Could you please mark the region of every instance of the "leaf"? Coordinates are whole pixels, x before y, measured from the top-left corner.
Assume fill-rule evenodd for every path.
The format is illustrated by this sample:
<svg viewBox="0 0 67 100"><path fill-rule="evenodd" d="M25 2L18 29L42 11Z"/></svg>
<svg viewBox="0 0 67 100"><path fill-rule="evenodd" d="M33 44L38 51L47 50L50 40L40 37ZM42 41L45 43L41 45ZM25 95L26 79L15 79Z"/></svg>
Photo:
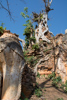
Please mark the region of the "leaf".
<svg viewBox="0 0 67 100"><path fill-rule="evenodd" d="M24 7L25 14L26 13L28 13L28 7Z"/></svg>

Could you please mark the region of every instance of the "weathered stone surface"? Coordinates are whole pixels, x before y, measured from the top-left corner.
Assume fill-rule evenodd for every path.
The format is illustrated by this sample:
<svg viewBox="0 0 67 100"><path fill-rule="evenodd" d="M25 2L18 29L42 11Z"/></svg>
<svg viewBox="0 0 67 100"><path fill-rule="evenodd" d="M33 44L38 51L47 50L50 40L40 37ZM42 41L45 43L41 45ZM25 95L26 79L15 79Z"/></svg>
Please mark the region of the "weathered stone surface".
<svg viewBox="0 0 67 100"><path fill-rule="evenodd" d="M24 67L25 61L23 56L23 52L18 39L17 38L14 34L10 33L10 31L5 31L4 33L0 38L0 71L3 75L3 81L2 85L3 83L2 92L1 100L18 100L21 94L21 84L22 72Z"/></svg>
<svg viewBox="0 0 67 100"><path fill-rule="evenodd" d="M36 78L34 73L33 70L32 70L28 67L26 66L28 65L26 65L23 71L22 76L22 92L25 96L26 97L28 98L32 92L35 86L36 82ZM21 98L23 99L23 97L24 99L23 94Z"/></svg>
<svg viewBox="0 0 67 100"><path fill-rule="evenodd" d="M47 60L45 60L38 65L38 72L41 74L48 74L50 70L52 73L52 71L56 71L56 75L59 76L60 75L62 79L62 80L64 83L67 79L67 36L66 38L67 34L65 33L64 35L60 33L61 34L57 34L53 39L49 33L48 31L45 35L46 37L52 41L51 44L46 43L46 45L44 42L44 47L42 47L42 45L40 50L45 52L42 54L46 57L47 56L49 56ZM44 60L44 57L43 58Z"/></svg>
<svg viewBox="0 0 67 100"><path fill-rule="evenodd" d="M41 70L42 71L38 71L40 75L48 75L52 73L53 72L49 71Z"/></svg>

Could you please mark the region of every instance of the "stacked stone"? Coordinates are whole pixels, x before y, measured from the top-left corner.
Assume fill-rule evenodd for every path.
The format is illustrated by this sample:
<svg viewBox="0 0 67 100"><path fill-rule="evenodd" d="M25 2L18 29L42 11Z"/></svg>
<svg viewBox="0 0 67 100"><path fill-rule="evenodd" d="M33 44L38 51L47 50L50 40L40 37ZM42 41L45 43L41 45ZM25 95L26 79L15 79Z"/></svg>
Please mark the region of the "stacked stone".
<svg viewBox="0 0 67 100"><path fill-rule="evenodd" d="M34 73L29 67L25 66L25 67L22 74L22 94L23 92L22 98L25 97L29 97L33 90L35 86L36 80L35 74Z"/></svg>

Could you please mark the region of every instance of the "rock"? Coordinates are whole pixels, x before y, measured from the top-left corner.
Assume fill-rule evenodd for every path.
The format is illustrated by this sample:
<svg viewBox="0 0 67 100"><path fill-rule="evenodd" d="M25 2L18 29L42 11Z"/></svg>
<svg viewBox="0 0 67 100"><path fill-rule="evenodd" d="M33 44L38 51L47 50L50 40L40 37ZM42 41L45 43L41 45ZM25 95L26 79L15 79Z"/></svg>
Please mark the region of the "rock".
<svg viewBox="0 0 67 100"><path fill-rule="evenodd" d="M31 94L34 89L36 82L36 78L34 72L28 67L26 66L28 65L26 65L23 71L22 76L22 92L25 96L26 98L30 97ZM22 98L23 100L23 95Z"/></svg>
<svg viewBox="0 0 67 100"><path fill-rule="evenodd" d="M48 75L52 73L53 72L49 71L41 70L42 71L38 71L40 75Z"/></svg>
<svg viewBox="0 0 67 100"><path fill-rule="evenodd" d="M38 65L38 68L45 67L45 65Z"/></svg>

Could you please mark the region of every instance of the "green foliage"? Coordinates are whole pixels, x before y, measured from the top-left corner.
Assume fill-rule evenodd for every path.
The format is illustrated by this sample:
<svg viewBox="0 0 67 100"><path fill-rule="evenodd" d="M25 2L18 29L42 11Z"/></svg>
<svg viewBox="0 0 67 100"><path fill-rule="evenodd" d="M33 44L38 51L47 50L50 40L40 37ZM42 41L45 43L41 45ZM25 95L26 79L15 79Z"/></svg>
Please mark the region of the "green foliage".
<svg viewBox="0 0 67 100"><path fill-rule="evenodd" d="M48 75L48 79L52 79L52 85L56 87L57 89L59 86L59 85L62 81L60 76L56 77L55 73L53 71L53 73Z"/></svg>
<svg viewBox="0 0 67 100"><path fill-rule="evenodd" d="M55 77L55 73L53 71L53 73L48 75L49 80L50 79L54 79Z"/></svg>
<svg viewBox="0 0 67 100"><path fill-rule="evenodd" d="M40 20L43 18L43 14L39 14L35 19L34 17L34 22L42 21Z"/></svg>
<svg viewBox="0 0 67 100"><path fill-rule="evenodd" d="M21 13L22 17L26 18L24 13L22 11Z"/></svg>
<svg viewBox="0 0 67 100"><path fill-rule="evenodd" d="M34 62L33 58L34 60L34 56L30 56L32 57L29 57L27 61L29 62L27 63L33 64Z"/></svg>
<svg viewBox="0 0 67 100"><path fill-rule="evenodd" d="M24 58L27 62L28 57L27 56L28 51L29 53L28 49L26 52L26 50L22 53L24 54Z"/></svg>
<svg viewBox="0 0 67 100"><path fill-rule="evenodd" d="M36 65L38 60L40 60L35 58L37 57L32 56L28 57L28 55L29 51L27 50L26 50L22 53L24 54L24 58L28 64L32 66L32 67Z"/></svg>
<svg viewBox="0 0 67 100"><path fill-rule="evenodd" d="M5 28L4 29L1 25L0 27L0 37L2 35Z"/></svg>
<svg viewBox="0 0 67 100"><path fill-rule="evenodd" d="M61 87L64 91L66 94L67 92L67 79L65 83L66 84L62 84Z"/></svg>
<svg viewBox="0 0 67 100"><path fill-rule="evenodd" d="M33 41L35 43L36 40L34 36L32 37L30 37L30 41Z"/></svg>
<svg viewBox="0 0 67 100"><path fill-rule="evenodd" d="M37 50L39 50L39 45L38 44L34 44L32 47L32 49Z"/></svg>
<svg viewBox="0 0 67 100"><path fill-rule="evenodd" d="M0 26L0 33L3 33L3 29L4 30L2 26Z"/></svg>
<svg viewBox="0 0 67 100"><path fill-rule="evenodd" d="M52 79L52 85L56 87L56 88L61 88L66 94L67 92L67 80L64 85L64 82L63 84L60 76L56 77L55 74L56 73L53 73L47 76L49 77L47 78ZM61 98L60 100L62 100ZM60 84L60 87L59 86ZM58 100L59 100L59 99L58 98Z"/></svg>
<svg viewBox="0 0 67 100"><path fill-rule="evenodd" d="M23 52L25 58L26 56L27 58L27 53L30 51L26 50Z"/></svg>
<svg viewBox="0 0 67 100"><path fill-rule="evenodd" d="M32 40L35 44L34 30L34 28L30 19L30 16L28 14L28 8L26 6L24 9L24 12L21 12L22 17L24 18L28 18L29 19L25 22L27 23L22 25L26 27L24 30L23 36L24 35L25 35L26 47L27 47L27 49L30 44ZM32 34L32 38L31 36Z"/></svg>
<svg viewBox="0 0 67 100"><path fill-rule="evenodd" d="M4 23L1 23L2 28L4 25Z"/></svg>
<svg viewBox="0 0 67 100"><path fill-rule="evenodd" d="M24 29L24 31L23 36L24 34L26 38L25 39L27 48L29 45L30 41L33 41L35 43L34 30L34 28L32 24L31 20L27 20L26 22L27 23L23 25L27 27ZM31 35L32 33L32 37L30 37Z"/></svg>
<svg viewBox="0 0 67 100"><path fill-rule="evenodd" d="M52 85L56 87L57 88L58 88L58 84L62 82L60 81L62 81L60 76L53 78L52 81Z"/></svg>
<svg viewBox="0 0 67 100"><path fill-rule="evenodd" d="M26 37L29 38L30 38L31 31L30 27L26 27L24 30L23 36L24 35L28 36Z"/></svg>
<svg viewBox="0 0 67 100"><path fill-rule="evenodd" d="M28 12L28 7L24 7L24 10L27 14Z"/></svg>
<svg viewBox="0 0 67 100"><path fill-rule="evenodd" d="M32 24L31 20L27 20L25 25L24 23L23 26L26 26L30 28L30 27L33 28L34 28Z"/></svg>
<svg viewBox="0 0 67 100"><path fill-rule="evenodd" d="M28 13L27 15L28 11L28 8L26 7L24 7L24 12L21 12L22 17L27 18L29 18Z"/></svg>
<svg viewBox="0 0 67 100"><path fill-rule="evenodd" d="M36 88L35 90L35 94L37 97L41 97L42 96L42 92L40 88Z"/></svg>
<svg viewBox="0 0 67 100"><path fill-rule="evenodd" d="M63 100L63 98L59 98L56 100Z"/></svg>
<svg viewBox="0 0 67 100"><path fill-rule="evenodd" d="M40 78L40 75L38 71L37 73L37 77Z"/></svg>
<svg viewBox="0 0 67 100"><path fill-rule="evenodd" d="M41 76L44 77L45 77L45 73L44 75Z"/></svg>

